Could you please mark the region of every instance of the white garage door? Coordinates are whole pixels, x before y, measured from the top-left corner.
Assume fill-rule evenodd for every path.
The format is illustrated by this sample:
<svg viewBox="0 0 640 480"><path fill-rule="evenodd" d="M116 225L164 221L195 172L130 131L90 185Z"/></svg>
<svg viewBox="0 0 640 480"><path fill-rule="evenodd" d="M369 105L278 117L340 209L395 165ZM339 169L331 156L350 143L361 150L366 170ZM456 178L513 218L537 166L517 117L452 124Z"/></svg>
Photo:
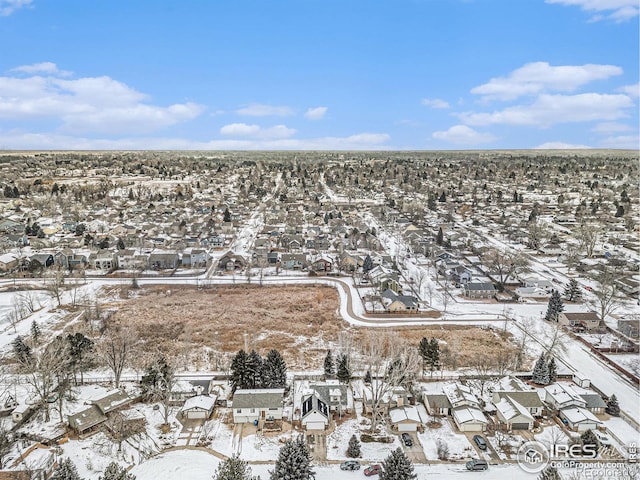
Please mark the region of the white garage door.
<svg viewBox="0 0 640 480"><path fill-rule="evenodd" d="M412 423L402 423L398 424L398 431L403 432L415 432L417 429L417 425Z"/></svg>
<svg viewBox="0 0 640 480"><path fill-rule="evenodd" d="M325 428L325 424L322 422L308 422L306 425L306 429L309 430L324 430Z"/></svg>
<svg viewBox="0 0 640 480"><path fill-rule="evenodd" d="M194 410L187 412L187 418L190 419L205 419L206 417L206 412L201 410Z"/></svg>

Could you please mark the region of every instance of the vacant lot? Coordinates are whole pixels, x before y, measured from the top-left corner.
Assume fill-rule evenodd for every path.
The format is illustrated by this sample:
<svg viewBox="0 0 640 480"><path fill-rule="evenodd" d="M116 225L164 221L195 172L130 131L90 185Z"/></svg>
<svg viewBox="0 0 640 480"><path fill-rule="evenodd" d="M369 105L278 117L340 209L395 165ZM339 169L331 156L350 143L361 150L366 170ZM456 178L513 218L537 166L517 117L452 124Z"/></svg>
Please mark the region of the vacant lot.
<svg viewBox="0 0 640 480"><path fill-rule="evenodd" d="M140 340L140 350L142 356L159 351L182 360L184 368L188 364L201 368L224 368L230 354L244 348L255 349L264 356L270 348L279 349L292 369L322 369L322 361L327 349L349 344L356 348L365 331L375 329L352 326L337 316L338 296L335 289L328 287L265 287L238 285L197 290L190 287L150 287L139 290L136 297L119 304L115 321L118 325L131 327ZM461 367L470 363L474 357L513 348L508 338L493 330L467 327L433 327L376 328L375 332L391 331L404 341L416 346L423 336L437 338L459 352L458 362Z"/></svg>

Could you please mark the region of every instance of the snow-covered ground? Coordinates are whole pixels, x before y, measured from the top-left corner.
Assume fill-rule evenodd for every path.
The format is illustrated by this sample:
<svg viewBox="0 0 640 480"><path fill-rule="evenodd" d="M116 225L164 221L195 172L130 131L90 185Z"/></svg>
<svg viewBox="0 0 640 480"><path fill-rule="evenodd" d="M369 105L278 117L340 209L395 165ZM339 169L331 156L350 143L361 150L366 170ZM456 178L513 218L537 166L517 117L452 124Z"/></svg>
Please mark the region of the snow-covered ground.
<svg viewBox="0 0 640 480"><path fill-rule="evenodd" d="M449 452L449 459L454 460L461 460L475 456L474 454L475 450L465 435L454 432L448 418L444 418L439 421L441 427L433 428L426 427L424 433L417 433L422 445L426 456L428 460L438 460L438 443L440 442L448 448Z"/></svg>

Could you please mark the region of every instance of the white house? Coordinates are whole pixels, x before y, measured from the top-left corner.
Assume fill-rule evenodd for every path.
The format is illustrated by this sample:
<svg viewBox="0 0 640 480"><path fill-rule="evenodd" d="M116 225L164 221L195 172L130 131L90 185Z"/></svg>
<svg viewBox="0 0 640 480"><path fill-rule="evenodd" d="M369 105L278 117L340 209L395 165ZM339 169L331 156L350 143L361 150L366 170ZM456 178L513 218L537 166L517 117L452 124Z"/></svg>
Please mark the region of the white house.
<svg viewBox="0 0 640 480"><path fill-rule="evenodd" d="M236 390L233 397L232 403L234 423L252 423L261 419L266 420L281 420L283 416L283 406L284 388L277 389L258 389Z"/></svg>
<svg viewBox="0 0 640 480"><path fill-rule="evenodd" d="M208 395L197 395L186 400L180 411L182 418L187 420L204 419L208 419L212 414L217 398L215 395L210 396Z"/></svg>
<svg viewBox="0 0 640 480"><path fill-rule="evenodd" d="M452 415L454 422L460 431L465 432L480 432L485 430L488 422L482 411L474 407L460 407L452 411Z"/></svg>
<svg viewBox="0 0 640 480"><path fill-rule="evenodd" d="M513 399L508 396L504 396L495 404L496 410L496 415L498 419L502 424L506 425L509 430L530 430L533 428L534 418L526 408Z"/></svg>
<svg viewBox="0 0 640 480"><path fill-rule="evenodd" d="M578 407L574 407L572 408L563 409L559 412L560 418L566 420L568 427L578 432L582 432L595 429L603 423L603 422L596 418L593 413L586 409Z"/></svg>
<svg viewBox="0 0 640 480"><path fill-rule="evenodd" d="M405 407L394 408L389 410L389 414L392 425L396 428L398 432L416 432L418 427L422 423L417 408L414 406L403 406Z"/></svg>
<svg viewBox="0 0 640 480"><path fill-rule="evenodd" d="M586 406L586 401L572 389L570 385L566 385L562 383L555 383L544 388L545 392L545 402L553 409L559 410L574 407L580 407L582 408Z"/></svg>
<svg viewBox="0 0 640 480"><path fill-rule="evenodd" d="M310 394L304 395L302 403L302 409L301 425L307 430L319 430L324 431L329 423L329 406L315 391Z"/></svg>

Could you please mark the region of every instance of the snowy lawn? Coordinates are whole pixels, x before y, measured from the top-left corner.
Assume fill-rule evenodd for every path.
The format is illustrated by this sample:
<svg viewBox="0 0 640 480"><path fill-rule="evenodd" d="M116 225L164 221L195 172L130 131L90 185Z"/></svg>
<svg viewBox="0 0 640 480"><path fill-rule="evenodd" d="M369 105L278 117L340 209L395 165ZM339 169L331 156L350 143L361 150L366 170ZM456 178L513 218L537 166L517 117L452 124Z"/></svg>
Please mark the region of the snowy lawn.
<svg viewBox="0 0 640 480"><path fill-rule="evenodd" d="M455 434L447 417L440 419L441 427L437 428L432 428L426 427L424 433L417 433L422 445L426 456L428 460L438 460L438 443L439 441L449 449L449 460L457 460L474 457L475 451L464 434Z"/></svg>

